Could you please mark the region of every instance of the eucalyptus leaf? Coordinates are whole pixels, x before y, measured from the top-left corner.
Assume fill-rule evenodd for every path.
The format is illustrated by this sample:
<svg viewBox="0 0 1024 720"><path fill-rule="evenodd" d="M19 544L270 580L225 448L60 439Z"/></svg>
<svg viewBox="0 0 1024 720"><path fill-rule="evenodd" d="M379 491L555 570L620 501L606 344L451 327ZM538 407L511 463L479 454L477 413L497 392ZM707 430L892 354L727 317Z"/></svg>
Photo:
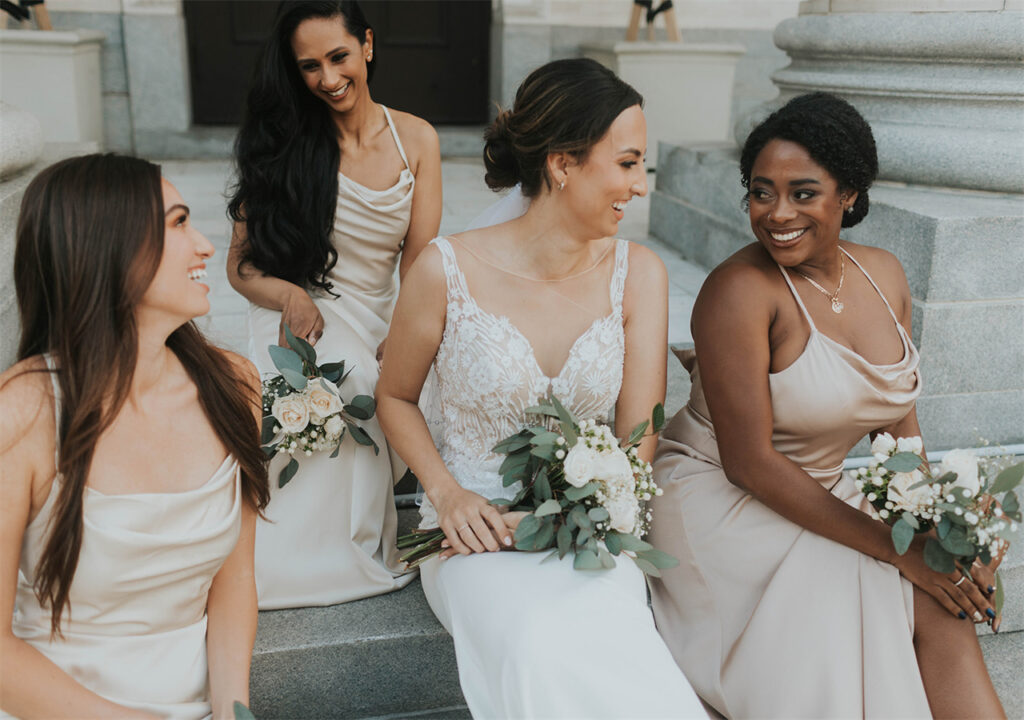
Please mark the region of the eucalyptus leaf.
<svg viewBox="0 0 1024 720"><path fill-rule="evenodd" d="M904 516L897 520L891 527L891 535L894 547L897 553L902 556L907 552L915 535L914 528L907 523Z"/></svg>
<svg viewBox="0 0 1024 720"><path fill-rule="evenodd" d="M540 432L536 433L531 441L532 445L554 445L561 436L557 433L547 430L541 430Z"/></svg>
<svg viewBox="0 0 1024 720"><path fill-rule="evenodd" d="M995 579L996 589L994 595L995 612L997 613L997 617L1001 613L1005 598L1005 592L1001 578L1001 574L997 571L995 574Z"/></svg>
<svg viewBox="0 0 1024 720"><path fill-rule="evenodd" d="M379 455L379 448L374 440L360 427L350 422L345 422L350 434L358 444L366 446L372 446L374 449L375 455Z"/></svg>
<svg viewBox="0 0 1024 720"><path fill-rule="evenodd" d="M596 506L588 510L588 517L595 522L603 522L608 520L610 516L608 511L604 507Z"/></svg>
<svg viewBox="0 0 1024 720"><path fill-rule="evenodd" d="M289 385L297 391L305 390L308 382L306 376L289 368L281 368L281 374Z"/></svg>
<svg viewBox="0 0 1024 720"><path fill-rule="evenodd" d="M263 446L262 449L266 456L272 458L276 454L278 446L277 444L273 444L275 445Z"/></svg>
<svg viewBox="0 0 1024 720"><path fill-rule="evenodd" d="M285 487L293 478L297 472L299 467L298 461L293 457L281 471L278 477L278 487L281 488Z"/></svg>
<svg viewBox="0 0 1024 720"><path fill-rule="evenodd" d="M576 430L576 420L568 410L554 396L550 396L550 400L560 420L560 426L567 445L570 448L576 444L578 437Z"/></svg>
<svg viewBox="0 0 1024 720"><path fill-rule="evenodd" d="M558 412L549 404L540 404L527 408L525 411L526 414L540 415L548 417L557 418L559 417Z"/></svg>
<svg viewBox="0 0 1024 720"><path fill-rule="evenodd" d="M614 568L616 563L614 559L606 549L599 547L598 550L598 557L603 568L608 569Z"/></svg>
<svg viewBox="0 0 1024 720"><path fill-rule="evenodd" d="M652 547L651 549L637 553L637 557L644 559L659 569L664 569L674 567L679 565L679 560L672 555Z"/></svg>
<svg viewBox="0 0 1024 720"><path fill-rule="evenodd" d="M566 524L562 524L559 528L556 534L556 541L559 557L560 558L564 557L569 551L571 548L573 538L571 529Z"/></svg>
<svg viewBox="0 0 1024 720"><path fill-rule="evenodd" d="M953 525L948 516L943 515L936 526L936 533L941 540L947 536Z"/></svg>
<svg viewBox="0 0 1024 720"><path fill-rule="evenodd" d="M376 403L373 397L368 395L358 395L353 397L350 403L345 406L345 411L355 418L362 420L369 420L374 416L376 409Z"/></svg>
<svg viewBox="0 0 1024 720"><path fill-rule="evenodd" d="M910 472L916 469L924 462L923 458L912 452L898 452L886 460L882 465L887 469L893 472Z"/></svg>
<svg viewBox="0 0 1024 720"><path fill-rule="evenodd" d="M292 349L276 345L269 345L268 352L271 359L278 371L283 373L285 368L304 376L301 357Z"/></svg>
<svg viewBox="0 0 1024 720"><path fill-rule="evenodd" d="M535 533L540 527L540 519L533 515L524 516L516 528L515 535L516 540L526 537Z"/></svg>
<svg viewBox="0 0 1024 720"><path fill-rule="evenodd" d="M911 512L907 511L901 514L901 518L903 522L907 523L910 527L916 531L921 529L920 522Z"/></svg>
<svg viewBox="0 0 1024 720"><path fill-rule="evenodd" d="M237 720L257 720L249 708L239 701L234 701L233 707L234 719Z"/></svg>
<svg viewBox="0 0 1024 720"><path fill-rule="evenodd" d="M343 359L342 361L325 363L319 366L322 375L326 376L329 374L335 374L339 376L344 373L345 367L345 362Z"/></svg>
<svg viewBox="0 0 1024 720"><path fill-rule="evenodd" d="M619 537L623 550L634 552L642 552L653 549L650 544L638 538L634 535L630 533L620 533Z"/></svg>
<svg viewBox="0 0 1024 720"><path fill-rule="evenodd" d="M534 550L539 550L551 547L555 539L556 530L556 526L553 518L547 517L542 521L541 526L534 538Z"/></svg>
<svg viewBox="0 0 1024 720"><path fill-rule="evenodd" d="M555 559L561 559L561 555L557 549L549 553L545 558L541 560L541 564L546 563Z"/></svg>
<svg viewBox="0 0 1024 720"><path fill-rule="evenodd" d="M499 454L509 454L523 449L530 445L530 436L524 432L520 432L503 440L492 448L492 452Z"/></svg>
<svg viewBox="0 0 1024 720"><path fill-rule="evenodd" d="M344 436L347 428L342 428L341 432L339 436L337 444L332 452L328 458L332 459L336 458L339 454Z"/></svg>
<svg viewBox="0 0 1024 720"><path fill-rule="evenodd" d="M946 537L940 540L941 547L954 556L966 556L975 553L975 547L966 537L966 532L960 528L954 528L948 533Z"/></svg>
<svg viewBox="0 0 1024 720"><path fill-rule="evenodd" d="M265 444L272 440L275 434L274 432L274 428L277 423L276 418L272 415L267 415L262 418L261 427L261 443Z"/></svg>
<svg viewBox="0 0 1024 720"><path fill-rule="evenodd" d="M605 534L604 541L606 546L609 552L610 552L614 555L619 555L622 550L622 544L620 538L620 534L616 531L610 531Z"/></svg>
<svg viewBox="0 0 1024 720"><path fill-rule="evenodd" d="M552 462L555 460L555 446L551 444L543 444L531 447L530 454L536 457Z"/></svg>
<svg viewBox="0 0 1024 720"><path fill-rule="evenodd" d="M560 503L556 500L554 498L545 500L534 512L535 517L542 517L560 513L562 509Z"/></svg>
<svg viewBox="0 0 1024 720"><path fill-rule="evenodd" d="M633 428L626 441L626 445L630 446L635 444L643 437L646 430L650 423L647 419Z"/></svg>
<svg viewBox="0 0 1024 720"><path fill-rule="evenodd" d="M601 563L597 554L590 550L582 550L575 554L573 566L577 570L595 570L601 568Z"/></svg>
<svg viewBox="0 0 1024 720"><path fill-rule="evenodd" d="M522 451L516 451L508 454L498 469L498 473L503 475L512 472L520 472L524 470L529 460L529 456L525 445Z"/></svg>
<svg viewBox="0 0 1024 720"><path fill-rule="evenodd" d="M647 575L655 577L661 577L661 574L657 567L647 560L639 556L636 556L634 561L638 568Z"/></svg>
<svg viewBox="0 0 1024 720"><path fill-rule="evenodd" d="M538 471L534 480L533 487L534 497L542 501L551 499L553 495L548 477L547 467L543 467Z"/></svg>
<svg viewBox="0 0 1024 720"><path fill-rule="evenodd" d="M524 533L521 538L517 528L515 544L514 546L517 550L524 551L532 551L534 548L534 542L537 532Z"/></svg>
<svg viewBox="0 0 1024 720"><path fill-rule="evenodd" d="M655 432L660 432L665 424L665 410L662 403L657 403L654 408L652 414L652 430Z"/></svg>
<svg viewBox="0 0 1024 720"><path fill-rule="evenodd" d="M1010 514L1015 514L1019 509L1019 501L1015 491L1010 491L1005 494L1001 502L1001 505L1004 512Z"/></svg>
<svg viewBox="0 0 1024 720"><path fill-rule="evenodd" d="M286 341L289 347L295 351L302 359L312 367L316 368L316 353L312 346L305 340L294 335L286 323L284 327Z"/></svg>
<svg viewBox="0 0 1024 720"><path fill-rule="evenodd" d="M994 495L1002 493L1014 489L1021 481L1024 476L1024 463L1019 463L1006 468L999 473L989 489L989 494Z"/></svg>
<svg viewBox="0 0 1024 720"><path fill-rule="evenodd" d="M932 538L929 538L926 542L924 549L924 559L929 568L937 572L948 574L953 572L956 568L955 558L940 545L940 543Z"/></svg>
<svg viewBox="0 0 1024 720"><path fill-rule="evenodd" d="M578 488L574 487L570 487L565 490L565 497L571 501L579 501L594 494L598 488L597 484L593 482L589 482L585 485Z"/></svg>

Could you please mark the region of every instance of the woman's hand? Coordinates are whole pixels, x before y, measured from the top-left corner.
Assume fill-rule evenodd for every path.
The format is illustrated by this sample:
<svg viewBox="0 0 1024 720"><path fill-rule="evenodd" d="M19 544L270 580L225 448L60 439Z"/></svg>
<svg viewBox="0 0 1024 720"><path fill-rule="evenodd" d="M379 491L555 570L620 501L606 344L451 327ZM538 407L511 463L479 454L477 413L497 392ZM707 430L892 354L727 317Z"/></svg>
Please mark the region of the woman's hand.
<svg viewBox="0 0 1024 720"><path fill-rule="evenodd" d="M279 330L279 345L287 347L284 328L286 324L295 337L306 339L311 345L315 345L322 335L324 326L323 318L316 305L305 290L297 286L293 286L282 304L280 332Z"/></svg>
<svg viewBox="0 0 1024 720"><path fill-rule="evenodd" d="M523 518L531 513L523 511L510 511L497 507L506 526L511 533L514 533L519 523ZM445 539L441 544L443 550L440 555L441 560L445 560L460 553L453 549L449 540ZM514 549L510 542L504 549L510 550Z"/></svg>
<svg viewBox="0 0 1024 720"><path fill-rule="evenodd" d="M930 595L951 614L961 618L970 618L975 622L984 622L995 618L995 610L991 603L983 593L977 582L972 582L958 569L949 575L932 570L925 562L923 550L927 537L917 536L912 543L908 551L894 563L902 575L924 592Z"/></svg>
<svg viewBox="0 0 1024 720"><path fill-rule="evenodd" d="M479 495L453 483L451 487L431 499L438 513L439 525L445 533L447 541L454 552L465 555L484 552L493 552L512 545L512 534L501 512Z"/></svg>

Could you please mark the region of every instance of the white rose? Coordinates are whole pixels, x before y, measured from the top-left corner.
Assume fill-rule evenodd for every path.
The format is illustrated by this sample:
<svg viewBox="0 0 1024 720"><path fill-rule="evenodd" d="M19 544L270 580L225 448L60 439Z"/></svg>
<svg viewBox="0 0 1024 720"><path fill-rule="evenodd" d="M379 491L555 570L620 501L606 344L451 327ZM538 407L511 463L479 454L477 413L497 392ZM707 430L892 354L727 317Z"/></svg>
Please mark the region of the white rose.
<svg viewBox="0 0 1024 720"><path fill-rule="evenodd" d="M595 465L599 455L580 440L570 450L566 456L563 465L564 472L567 482L575 487L582 487L594 477Z"/></svg>
<svg viewBox="0 0 1024 720"><path fill-rule="evenodd" d="M310 412L304 397L300 395L290 395L277 398L274 402L271 412L285 433L298 433L305 429L309 421Z"/></svg>
<svg viewBox="0 0 1024 720"><path fill-rule="evenodd" d="M901 437L897 440L896 447L899 452L910 452L920 455L923 451L923 440L918 436L913 436L909 437Z"/></svg>
<svg viewBox="0 0 1024 720"><path fill-rule="evenodd" d="M337 387L327 379L319 378L310 382L305 393L311 414L317 419L325 419L341 411L342 406Z"/></svg>
<svg viewBox="0 0 1024 720"><path fill-rule="evenodd" d="M334 415L327 420L324 429L331 437L337 437L342 431L344 424L342 420L338 415Z"/></svg>
<svg viewBox="0 0 1024 720"><path fill-rule="evenodd" d="M635 527L636 517L639 507L636 497L629 493L618 493L603 504L609 514L609 525L612 529L624 533L632 533Z"/></svg>
<svg viewBox="0 0 1024 720"><path fill-rule="evenodd" d="M599 455L593 471L593 477L603 481L610 487L632 493L635 483L632 466L626 454L620 449L616 449Z"/></svg>
<svg viewBox="0 0 1024 720"><path fill-rule="evenodd" d="M871 452L876 458L880 456L888 458L891 452L897 447L897 443L889 433L880 433L873 440L871 446Z"/></svg>
<svg viewBox="0 0 1024 720"><path fill-rule="evenodd" d="M933 492L930 486L926 485L913 489L910 488L925 479L921 471L915 469L908 473L895 473L889 484L887 492L887 500L891 501L897 510L907 510L915 513L928 506L928 502L933 496Z"/></svg>
<svg viewBox="0 0 1024 720"><path fill-rule="evenodd" d="M941 463L940 475L949 472L956 473L957 479L944 487L947 489L957 487L967 489L973 497L980 491L980 482L977 457L971 450L954 449L946 453Z"/></svg>

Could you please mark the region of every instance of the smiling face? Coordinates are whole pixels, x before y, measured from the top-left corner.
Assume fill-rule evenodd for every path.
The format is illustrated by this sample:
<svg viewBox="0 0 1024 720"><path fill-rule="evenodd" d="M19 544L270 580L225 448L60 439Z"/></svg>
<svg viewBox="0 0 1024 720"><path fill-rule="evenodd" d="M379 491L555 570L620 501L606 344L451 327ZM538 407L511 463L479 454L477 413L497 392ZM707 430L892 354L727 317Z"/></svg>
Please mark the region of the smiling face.
<svg viewBox="0 0 1024 720"><path fill-rule="evenodd" d="M354 106L358 98L367 94L367 61L372 58L373 38L372 30L367 30L365 38L361 40L349 33L341 15L330 18L310 18L300 23L292 35L291 44L299 74L309 90L336 112L346 112Z"/></svg>
<svg viewBox="0 0 1024 720"><path fill-rule="evenodd" d="M191 225L188 208L174 186L164 179L162 183L164 210L164 242L160 263L139 304L139 310L168 317L178 325L209 312L210 306L208 298L209 286L199 281L206 276L205 261L215 250L208 240Z"/></svg>
<svg viewBox="0 0 1024 720"><path fill-rule="evenodd" d="M616 235L619 223L623 218L626 204L635 196L644 196L647 192L647 182L644 158L646 151L646 122L639 104L626 109L616 117L603 137L592 146L584 161L579 164L568 163L564 169L556 168L551 172L555 187L552 192L562 195L580 229L587 237L602 238ZM566 180L564 189L557 189L562 179Z"/></svg>
<svg viewBox="0 0 1024 720"><path fill-rule="evenodd" d="M775 139L767 143L757 156L752 167L748 193L750 223L755 236L777 263L791 268L835 249L838 243L843 213L856 200L856 193L841 189L836 179L813 160L804 147L791 141Z"/></svg>

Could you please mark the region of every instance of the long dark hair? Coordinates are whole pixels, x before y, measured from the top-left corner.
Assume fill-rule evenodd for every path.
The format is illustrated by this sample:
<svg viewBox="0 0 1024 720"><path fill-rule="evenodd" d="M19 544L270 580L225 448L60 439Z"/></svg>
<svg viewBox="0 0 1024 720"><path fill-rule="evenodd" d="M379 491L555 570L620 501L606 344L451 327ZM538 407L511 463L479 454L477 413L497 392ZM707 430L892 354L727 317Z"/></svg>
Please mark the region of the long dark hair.
<svg viewBox="0 0 1024 720"><path fill-rule="evenodd" d="M498 190L521 183L524 196L535 197L543 185L550 189L551 183L546 170L546 160L550 153L568 152L582 162L591 148L606 134L610 126L623 111L635 105L643 106L643 98L635 89L594 60L578 58L550 62L532 71L518 88L512 110L502 111L485 132L484 162L486 169L485 181L491 189Z"/></svg>
<svg viewBox="0 0 1024 720"><path fill-rule="evenodd" d="M327 275L338 259L330 239L337 201L340 153L336 129L325 103L310 92L300 77L291 44L292 35L301 22L311 18L341 18L348 32L363 43L369 26L357 2L350 0L314 2L281 2L272 32L257 63L241 128L235 144L237 183L227 209L232 220L246 224L247 241L240 256L239 272L245 262L262 272L307 287L331 290ZM376 60L370 60L367 67L368 81L372 76Z"/></svg>
<svg viewBox="0 0 1024 720"><path fill-rule="evenodd" d="M742 186L749 189L752 168L760 152L771 140L778 139L790 141L801 145L815 161L835 179L842 190L853 190L858 194L850 212L843 212L841 227L853 227L867 215L870 205L868 192L879 171L876 146L870 126L860 113L850 103L830 93L817 92L795 97L768 117L751 132L742 149L740 163Z"/></svg>
<svg viewBox="0 0 1024 720"><path fill-rule="evenodd" d="M61 480L46 543L36 572L35 589L41 604L51 607L51 631L57 634L78 562L83 533L83 495L97 441L123 408L136 367L138 334L135 310L160 264L164 240L164 214L160 167L140 159L110 154L82 156L61 161L39 172L24 192L16 233L14 277L22 331L18 351L18 360L47 353L54 359L62 406L55 438L60 449L56 470ZM192 322L186 322L165 341L197 387L199 400L219 439L240 464L244 498L257 511L269 501L265 455L259 447L259 431L252 408L262 402L225 354L208 343Z"/></svg>

